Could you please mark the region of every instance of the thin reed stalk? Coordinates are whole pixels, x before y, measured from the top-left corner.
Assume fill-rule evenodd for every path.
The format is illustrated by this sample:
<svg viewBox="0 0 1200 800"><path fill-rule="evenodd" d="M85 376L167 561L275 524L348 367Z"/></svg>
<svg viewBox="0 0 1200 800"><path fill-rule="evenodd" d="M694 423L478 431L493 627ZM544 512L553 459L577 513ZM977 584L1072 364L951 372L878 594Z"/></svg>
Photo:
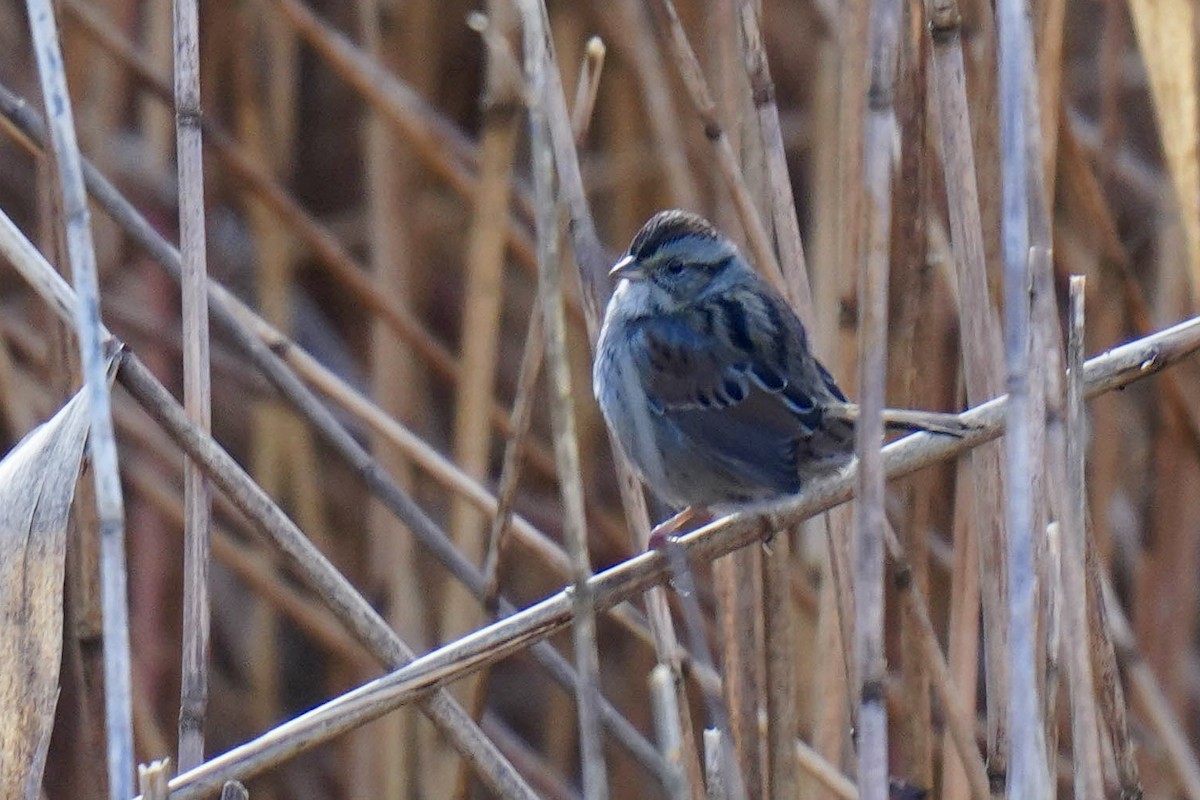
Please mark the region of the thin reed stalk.
<svg viewBox="0 0 1200 800"><path fill-rule="evenodd" d="M1006 784L1017 797L1043 797L1049 793L1046 773L1037 641L1036 569L1034 532L1036 526L1032 460L1042 454L1035 447L1035 431L1041 423L1033 418L1040 405L1033 396L1042 389L1031 381L1034 337L1030 300L1032 282L1031 261L1028 117L1028 89L1033 64L1032 39L1027 17L1028 5L1024 0L1002 0L997 6L998 72L1003 208L1001 220L1005 274L1005 345L1009 416L1006 439L1008 553L1009 655L1011 686L1007 715L1012 748Z"/></svg>
<svg viewBox="0 0 1200 800"><path fill-rule="evenodd" d="M951 237L957 281L963 374L968 402L975 405L1000 395L1003 390L1004 352L996 310L989 295L983 229L964 68L960 11L956 0L936 0L927 4L932 42L934 80ZM987 714L989 768L1002 787L1008 747L1004 714L997 711L1008 707L1009 688L1007 599L1007 533L1004 514L1006 482L999 445L989 445L971 453L972 519L962 528L959 550L971 543L978 552L978 568L969 572L973 583L978 582L983 607L985 675L988 708L998 710ZM952 605L952 630L963 633L963 627L975 627L977 614L973 603ZM971 652L952 646L950 651L974 662L974 635L951 637ZM947 783L959 786L952 774ZM963 591L973 595L975 590L963 586Z"/></svg>
<svg viewBox="0 0 1200 800"><path fill-rule="evenodd" d="M895 534L889 528L885 533L885 539L890 555L896 563L895 583L901 597L906 616L911 621L921 658L929 669L948 728L948 736L952 741L969 784L972 797L976 800L986 800L990 795L988 779L984 764L976 748L972 718L960 703L949 668L941 651L928 611L913 581L912 565Z"/></svg>
<svg viewBox="0 0 1200 800"><path fill-rule="evenodd" d="M1088 432L1083 397L1082 373L1084 360L1084 317L1085 277L1072 275L1070 283L1066 425L1067 431L1066 489L1068 494L1062 505L1064 527L1061 583L1064 599L1065 629L1064 644L1070 696L1074 784L1074 797L1101 797L1103 793L1103 778L1088 628L1088 598L1085 569L1087 504L1085 480L1085 466Z"/></svg>
<svg viewBox="0 0 1200 800"><path fill-rule="evenodd" d="M1115 763L1118 784L1123 797L1141 797L1143 789L1128 722L1128 712L1119 670L1117 654L1117 638L1130 628L1116 602L1109 607L1110 598L1093 537L1085 537L1085 560L1090 658L1097 683L1100 709ZM1126 637L1120 641L1123 646L1130 642Z"/></svg>
<svg viewBox="0 0 1200 800"><path fill-rule="evenodd" d="M657 0L655 7L660 11L668 29L677 67L687 89L694 109L703 127L705 136L715 151L721 176L728 190L746 236L753 262L758 270L780 291L787 294L788 288L765 226L758 212L730 141L718 116L716 104L695 53L671 0Z"/></svg>
<svg viewBox="0 0 1200 800"><path fill-rule="evenodd" d="M758 139L742 149L761 157L766 198L788 295L801 320L813 321L815 312L775 97L775 92L762 35L759 10L750 2L739 0L731 10L741 57L748 78L750 94L748 99L757 113L752 124ZM794 768L794 743L797 726L797 672L794 654L796 638L792 602L792 539L800 535L799 530L781 532L762 554L762 623L766 665L767 755L769 796L777 798L794 797L798 791L797 774ZM743 767L751 777L758 773L758 755L748 746L743 748ZM758 711L754 696L746 692L750 711L756 724ZM730 620L735 627L753 634L754 630L739 620ZM734 740L741 743L735 714ZM755 745L757 737L742 735ZM752 595L743 588L742 595L749 599Z"/></svg>
<svg viewBox="0 0 1200 800"><path fill-rule="evenodd" d="M858 788L864 800L886 800L889 791L888 724L885 691L887 669L884 648L884 529L886 525L884 474L881 454L885 400L887 339L887 298L892 217L892 143L895 131L894 101L902 7L898 0L873 0L870 15L870 78L864 148L864 179L867 240L859 270L859 414L855 427L858 468L857 499L854 534L855 648L858 700Z"/></svg>
<svg viewBox="0 0 1200 800"><path fill-rule="evenodd" d="M576 690L584 796L588 800L603 800L608 797L608 783L598 717L600 668L594 608L589 580L592 576L584 515L583 492L567 347L559 243L558 207L554 192L554 151L550 136L547 105L548 35L537 0L523 0L525 74L531 97L530 122L539 266L539 296L544 323L554 445L564 517L564 536L572 562L573 640L578 679Z"/></svg>
<svg viewBox="0 0 1200 800"><path fill-rule="evenodd" d="M184 394L187 413L203 432L211 431L211 397L208 321L207 275L200 96L198 11L195 0L174 0L176 129L180 206L180 237L183 337ZM201 469L188 458L184 468L185 537L183 602L184 606L183 645L178 757L179 769L185 771L204 761L204 727L208 698L208 665L210 606L208 588L211 515L210 487Z"/></svg>
<svg viewBox="0 0 1200 800"><path fill-rule="evenodd" d="M489 17L477 21L487 54L486 84L482 100L483 127L480 135L479 188L475 198L471 227L468 233L466 264L467 276L462 312L460 378L457 390L454 425L454 461L468 474L479 479L485 475L491 453L491 428L487 413L494 401L499 322L503 295L505 256L505 222L510 214L511 177L519 133L523 86L518 66L509 41L516 24L515 11L505 2L493 2L488 4ZM474 561L481 562L487 556L482 517L463 500L454 501L447 526L457 545ZM441 625L446 637L456 636L477 626L480 617L476 602L460 590L451 589L444 598Z"/></svg>
<svg viewBox="0 0 1200 800"><path fill-rule="evenodd" d="M687 800L690 796L683 767L682 736L679 722L680 716L670 668L664 664L658 664L652 670L649 678L655 726L658 742L668 768L664 788L668 800Z"/></svg>
<svg viewBox="0 0 1200 800"><path fill-rule="evenodd" d="M134 761L130 675L131 664L125 547L125 517L104 350L107 337L100 322L99 279L82 164L75 133L74 116L67 88L53 4L47 0L28 0L27 8L56 170L56 187L60 197L67 254L76 291L68 306L79 349L89 411L89 441L100 544L101 591L103 616L105 727L108 761L108 789L110 798L123 800L133 794Z"/></svg>
<svg viewBox="0 0 1200 800"><path fill-rule="evenodd" d="M646 115L657 156L668 187L668 200L682 208L697 209L701 201L700 193L688 163L687 143L678 114L672 112L676 104L667 77L660 41L656 36L645 4L636 0L618 0L604 17L611 20L611 35L630 60L643 98L643 106L656 112Z"/></svg>
<svg viewBox="0 0 1200 800"><path fill-rule="evenodd" d="M709 726L705 728L706 791L710 797L719 787L720 795L731 800L748 800L746 785L737 759L736 748L730 737L729 715L718 692L706 692L704 698L707 709ZM682 547L672 538L667 538L665 546L666 558L672 581L679 593L686 631L693 655L699 663L712 666L713 662L707 643L706 626L698 598L694 572Z"/></svg>
<svg viewBox="0 0 1200 800"><path fill-rule="evenodd" d="M775 92L761 30L760 13L750 0L738 0L735 12L739 18L746 71L750 81L753 104L757 112L757 127L764 159L770 202L769 206L784 279L793 306L802 320L810 324L816 321L812 293L787 162Z"/></svg>

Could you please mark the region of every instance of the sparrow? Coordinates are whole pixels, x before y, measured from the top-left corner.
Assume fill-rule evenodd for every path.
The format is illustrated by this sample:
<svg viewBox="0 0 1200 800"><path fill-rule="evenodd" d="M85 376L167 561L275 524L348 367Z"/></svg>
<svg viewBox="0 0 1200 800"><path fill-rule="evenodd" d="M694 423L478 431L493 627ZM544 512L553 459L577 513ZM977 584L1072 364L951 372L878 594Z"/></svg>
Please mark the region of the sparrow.
<svg viewBox="0 0 1200 800"><path fill-rule="evenodd" d="M854 456L857 406L849 402L827 369L811 353L804 325L784 299L752 269L735 245L704 218L680 209L657 212L635 235L626 253L608 273L618 282L606 308L593 367L593 391L613 438L652 492L671 506L730 509L796 494L812 478L846 466ZM960 435L965 427L954 414L888 410L884 421L892 427Z"/></svg>

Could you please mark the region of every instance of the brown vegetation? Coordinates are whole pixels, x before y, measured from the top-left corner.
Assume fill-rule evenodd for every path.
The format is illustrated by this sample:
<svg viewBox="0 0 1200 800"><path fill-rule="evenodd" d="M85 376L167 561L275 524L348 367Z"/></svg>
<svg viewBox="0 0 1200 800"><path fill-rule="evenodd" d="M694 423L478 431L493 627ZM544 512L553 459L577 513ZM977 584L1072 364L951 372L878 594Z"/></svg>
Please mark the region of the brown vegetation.
<svg viewBox="0 0 1200 800"><path fill-rule="evenodd" d="M46 39L49 0L8 1L0 7L0 434L5 451L82 385L105 386L102 346L120 340L110 417L93 394L90 460L77 489L71 526L43 556L66 564L40 584L38 646L61 639L58 707L19 708L27 735L3 793L45 753L45 797L98 798L136 786L133 764L172 759L142 773L141 792L188 798L239 790L260 798L642 797L885 798L887 781L946 800L995 797L1199 797L1200 375L1198 368L1200 286L1200 129L1196 6L1189 0L1031 0L927 0L699 0L523 1L221 0L168 2L59 0L59 39ZM780 509L719 519L644 555L658 509L613 452L591 395L590 351L613 257L648 215L670 205L699 210L718 222L797 308L819 353L875 430L882 405L966 411L967 437L915 436L882 451L863 443L859 471L818 481ZM55 673L3 640L0 715L22 703L3 691L12 672ZM97 294L102 326L74 313L76 300Z"/></svg>

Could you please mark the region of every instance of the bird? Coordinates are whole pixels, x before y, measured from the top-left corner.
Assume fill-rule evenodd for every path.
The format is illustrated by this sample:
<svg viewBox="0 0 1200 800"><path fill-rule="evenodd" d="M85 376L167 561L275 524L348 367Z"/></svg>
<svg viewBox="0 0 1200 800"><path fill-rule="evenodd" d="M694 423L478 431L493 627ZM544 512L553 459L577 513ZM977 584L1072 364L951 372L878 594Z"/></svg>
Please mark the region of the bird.
<svg viewBox="0 0 1200 800"><path fill-rule="evenodd" d="M753 270L734 243L701 215L673 208L657 213L646 222L608 274L618 282L606 307L593 366L593 391L613 439L651 491L671 507L725 512L794 495L814 478L846 466L854 457L857 406L849 401L827 369L812 354L804 325L782 296ZM888 410L884 422L893 427L961 436L964 426L956 415L932 412Z"/></svg>

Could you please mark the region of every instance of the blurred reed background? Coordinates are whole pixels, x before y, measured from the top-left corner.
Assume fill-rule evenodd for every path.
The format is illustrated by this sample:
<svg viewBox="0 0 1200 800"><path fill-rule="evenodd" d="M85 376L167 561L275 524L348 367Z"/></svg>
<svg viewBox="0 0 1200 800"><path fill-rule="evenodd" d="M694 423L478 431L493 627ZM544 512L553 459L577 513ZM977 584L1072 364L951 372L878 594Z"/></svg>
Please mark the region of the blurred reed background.
<svg viewBox="0 0 1200 800"><path fill-rule="evenodd" d="M1196 314L1200 289L1196 7L1190 0L1033 0L1033 80L1010 62L990 3L952 0L678 0L676 12L661 0L554 1L547 14L578 151L578 170L600 239L614 255L653 211L675 205L704 212L756 257L772 251L817 350L851 396L858 396L860 322L886 320L887 404L958 411L1004 392L1005 149L1000 89L1010 66L1028 90L1025 173L1033 270L1031 504L1036 595L1034 672L1009 674L1005 531L1005 450L993 443L889 483L885 511L894 530L882 619L889 738L883 759L899 797L1003 797L1008 768L1027 735L1009 719L1008 693L1034 687L1049 792L1068 797L1200 797L1200 651L1196 644L1200 555L1200 371L1195 360L1090 403L1086 438L1065 400L1070 296L1086 297L1086 355L1150 334ZM554 135L559 213L536 166L551 139L530 137L528 105L546 106L516 3L445 0L209 0L199 6L204 222L208 273L251 309L221 300L243 338L214 323L210 363L213 435L418 655L460 638L493 620L499 594L520 609L587 577L565 531L584 529L596 573L644 550L646 529L627 486L628 521L606 433L591 396L588 316L601 256L581 250L581 209L562 161L570 143ZM693 558L695 592L658 588L595 617L599 689L625 726L603 735L601 771L610 797L703 797L703 730L722 719L738 765L708 758L729 797L858 798L861 773L850 727L859 710L852 592L854 523L846 506L728 555ZM211 759L405 661L383 634L374 649L297 555L286 556L217 482L213 495L210 649L202 751ZM167 242L178 242L182 186L177 175L171 3L136 0L62 0L55 5L80 150ZM198 618L184 615L184 457L129 384L113 393L126 521L134 758L141 763L176 754L183 646ZM431 798L494 795L501 784L465 763L445 730L409 706L327 740L303 730L294 749L240 773L252 798ZM522 642L450 688L509 771L543 797L603 796L582 764L575 695ZM82 481L67 556L61 688L43 783L46 798L107 797L97 565L89 481ZM183 388L180 288L149 234L101 200L91 214L105 323L176 396ZM15 97L43 109L26 7L0 2L0 207L67 276L55 170ZM7 449L80 383L74 338L11 268L0 269L0 440ZM565 363L546 361L558 332L543 327L537 256L561 258L566 299ZM334 412L323 430L263 376L262 359L298 377ZM554 442L573 430L579 456L565 483L583 488L585 518L563 501ZM890 268L885 313L873 306L859 265L882 253ZM455 578L421 540L441 529L460 555ZM570 378L571 413L552 425L549 377ZM707 625L704 648L683 623L689 600ZM1072 455L1086 455L1086 507L1073 477ZM549 642L573 663L570 633L558 629ZM887 35L895 39L896 74L888 81ZM648 743L678 742L663 760ZM268 344L256 362L245 340ZM378 462L353 460L355 442Z"/></svg>

